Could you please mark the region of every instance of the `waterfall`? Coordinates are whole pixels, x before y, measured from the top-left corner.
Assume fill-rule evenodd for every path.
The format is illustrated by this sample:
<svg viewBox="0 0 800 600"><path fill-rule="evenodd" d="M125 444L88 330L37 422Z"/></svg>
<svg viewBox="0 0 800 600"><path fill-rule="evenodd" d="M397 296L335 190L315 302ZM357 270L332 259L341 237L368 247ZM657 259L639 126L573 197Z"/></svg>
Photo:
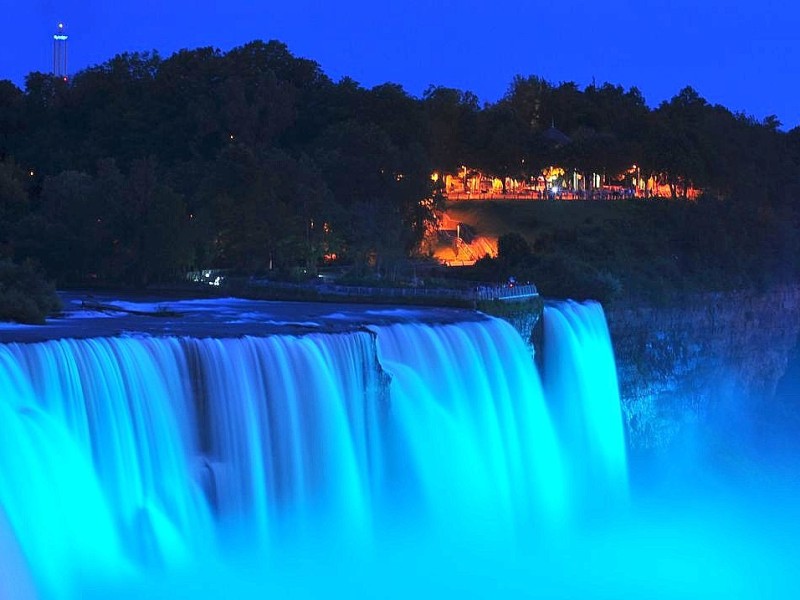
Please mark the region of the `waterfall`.
<svg viewBox="0 0 800 600"><path fill-rule="evenodd" d="M513 529L535 520L560 521L565 499L564 478L558 445L539 380L528 351L517 332L504 321L496 320L489 323L469 323L436 327L410 324L394 325L378 329L378 350L382 365L392 377L392 422L399 445L392 454L412 464L410 473L425 496L424 506L434 512L437 526L451 520L456 526L483 521L496 531L498 527Z"/></svg>
<svg viewBox="0 0 800 600"><path fill-rule="evenodd" d="M627 460L616 368L609 334L602 308L598 303L581 304L568 301L546 305L544 313L544 340L543 375L546 392L558 426L573 491L571 499L583 502L591 498L602 510L625 501L628 488Z"/></svg>
<svg viewBox="0 0 800 600"><path fill-rule="evenodd" d="M22 554L42 597L78 597L87 579L113 580L153 568L165 573L246 548L264 554L299 535L369 540L394 523L419 523L443 537L466 530L481 535L526 536L565 524L580 506L574 499L590 485L617 500L625 496L626 467L614 363L602 310L597 304L548 306L545 316L546 357L542 383L526 344L507 322L492 318L453 324L386 323L350 332L230 338L126 336L0 344L0 550Z"/></svg>

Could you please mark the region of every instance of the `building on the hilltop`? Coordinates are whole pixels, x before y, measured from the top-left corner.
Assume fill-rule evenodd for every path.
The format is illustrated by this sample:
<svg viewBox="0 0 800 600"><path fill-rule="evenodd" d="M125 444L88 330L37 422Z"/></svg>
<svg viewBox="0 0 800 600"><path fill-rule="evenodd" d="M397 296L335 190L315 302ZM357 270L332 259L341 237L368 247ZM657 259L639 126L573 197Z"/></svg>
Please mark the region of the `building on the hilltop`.
<svg viewBox="0 0 800 600"><path fill-rule="evenodd" d="M568 144L571 142L571 138L556 128L554 122L550 127L541 134L541 138L555 149Z"/></svg>

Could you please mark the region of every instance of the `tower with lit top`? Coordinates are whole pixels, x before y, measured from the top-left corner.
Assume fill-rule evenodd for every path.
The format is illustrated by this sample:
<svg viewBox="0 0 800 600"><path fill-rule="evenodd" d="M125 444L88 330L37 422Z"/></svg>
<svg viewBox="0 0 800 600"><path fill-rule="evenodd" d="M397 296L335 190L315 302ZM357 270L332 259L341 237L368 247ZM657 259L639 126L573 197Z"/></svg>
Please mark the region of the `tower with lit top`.
<svg viewBox="0 0 800 600"><path fill-rule="evenodd" d="M67 48L68 36L66 33L64 23L59 22L57 26L57 30L53 36L53 74L66 80L67 78Z"/></svg>

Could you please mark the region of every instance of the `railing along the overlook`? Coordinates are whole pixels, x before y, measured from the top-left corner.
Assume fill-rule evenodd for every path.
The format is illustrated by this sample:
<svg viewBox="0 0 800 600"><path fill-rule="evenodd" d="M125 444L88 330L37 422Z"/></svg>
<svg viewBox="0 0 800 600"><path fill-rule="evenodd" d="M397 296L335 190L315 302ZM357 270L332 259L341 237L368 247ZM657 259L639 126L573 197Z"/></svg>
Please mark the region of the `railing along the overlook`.
<svg viewBox="0 0 800 600"><path fill-rule="evenodd" d="M538 296L538 291L535 285L531 284L517 285L479 285L469 289L457 289L419 286L415 287L389 287L349 286L333 284L321 284L312 286L255 279L250 279L249 286L278 289L309 289L317 291L322 296L337 296L353 298L410 298L451 299L465 301L509 300L519 300Z"/></svg>
<svg viewBox="0 0 800 600"><path fill-rule="evenodd" d="M534 284L493 285L475 284L471 287L458 289L452 288L418 286L414 287L382 287L341 285L329 283L305 284L272 281L268 279L252 277L245 282L245 287L279 290L292 290L300 292L314 292L320 296L330 296L346 298L392 298L449 299L467 302L501 300L521 300L538 296L538 290ZM195 283L213 286L224 286L227 282L227 277L224 271L214 270L187 273L187 280Z"/></svg>
<svg viewBox="0 0 800 600"><path fill-rule="evenodd" d="M525 285L478 287L475 292L476 296L476 300L507 300L524 299L538 296L538 290L534 284L523 284Z"/></svg>

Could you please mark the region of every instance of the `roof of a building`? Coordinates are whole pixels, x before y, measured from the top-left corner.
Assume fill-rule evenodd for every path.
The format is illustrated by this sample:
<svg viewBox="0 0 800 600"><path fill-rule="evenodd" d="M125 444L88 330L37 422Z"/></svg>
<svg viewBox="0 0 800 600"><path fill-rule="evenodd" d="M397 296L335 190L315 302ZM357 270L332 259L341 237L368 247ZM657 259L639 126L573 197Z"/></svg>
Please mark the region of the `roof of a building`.
<svg viewBox="0 0 800 600"><path fill-rule="evenodd" d="M558 146L563 145L570 143L571 138L559 130L553 125L550 125L552 126L546 130L542 133L542 137L546 140Z"/></svg>

